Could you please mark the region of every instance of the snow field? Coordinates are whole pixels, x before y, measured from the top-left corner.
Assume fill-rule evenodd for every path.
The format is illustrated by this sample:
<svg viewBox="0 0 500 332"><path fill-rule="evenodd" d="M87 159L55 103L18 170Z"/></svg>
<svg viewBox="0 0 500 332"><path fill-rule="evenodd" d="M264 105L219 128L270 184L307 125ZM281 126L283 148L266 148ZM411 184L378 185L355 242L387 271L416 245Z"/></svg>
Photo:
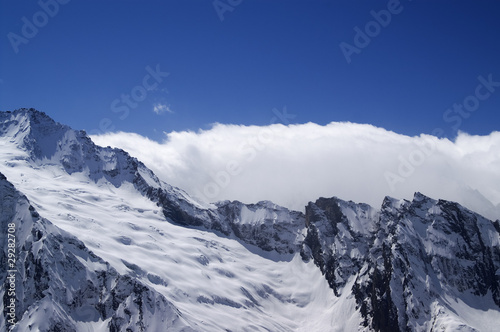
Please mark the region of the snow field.
<svg viewBox="0 0 500 332"><path fill-rule="evenodd" d="M298 255L282 255L266 252L256 247L204 230L182 227L166 221L161 210L152 202L138 193L130 182L117 188L105 181L94 183L83 173L69 175L56 165L44 166L43 173L22 160L18 160L15 168L1 162L0 171L25 194L40 214L59 227L82 240L89 249L109 263L121 274L130 274L160 292L181 311L183 318L206 331L219 331L225 329L243 331L259 331L267 329L274 331L316 331L328 329L334 324L347 325L346 317L352 317L351 325L360 321L355 312L355 302L353 298L336 298L322 275L312 262L305 264ZM98 322L91 325L96 331L106 324ZM245 222L250 222L252 217L260 217L247 213Z"/></svg>

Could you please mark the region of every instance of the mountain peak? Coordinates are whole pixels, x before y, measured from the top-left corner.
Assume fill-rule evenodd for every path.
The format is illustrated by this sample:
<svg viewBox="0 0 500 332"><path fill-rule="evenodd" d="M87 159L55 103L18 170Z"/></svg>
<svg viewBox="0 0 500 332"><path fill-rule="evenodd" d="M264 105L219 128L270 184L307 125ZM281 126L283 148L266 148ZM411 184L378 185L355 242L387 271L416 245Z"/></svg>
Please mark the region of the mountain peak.
<svg viewBox="0 0 500 332"><path fill-rule="evenodd" d="M413 201L417 202L422 201L428 200L431 199L431 198L419 192L415 192L414 194Z"/></svg>
<svg viewBox="0 0 500 332"><path fill-rule="evenodd" d="M161 185L156 176L140 162L121 149L103 148L95 145L83 130L77 131L66 125L61 124L55 121L45 113L32 109L21 108L12 112L0 112L0 137L7 140L6 144L10 144L18 154L22 152L24 156L18 155L17 159L25 159L34 167L52 167L61 168L69 174L84 172L90 180L97 181L104 178L116 187L120 186L125 181L145 186L145 183L157 187Z"/></svg>
<svg viewBox="0 0 500 332"><path fill-rule="evenodd" d="M21 114L25 114L30 117L30 119L34 121L36 123L40 123L45 121L51 123L56 123L53 119L44 112L38 110L34 108L21 108L16 110L12 113L17 114L15 113Z"/></svg>
<svg viewBox="0 0 500 332"><path fill-rule="evenodd" d="M0 118L2 122L10 120L15 123L21 124L28 125L32 127L49 126L64 126L55 121L49 116L45 112L39 111L33 108L22 108L11 111L0 112Z"/></svg>
<svg viewBox="0 0 500 332"><path fill-rule="evenodd" d="M0 135L6 138L10 138L12 143L14 143L20 148L25 150L32 159L50 158L55 153L57 141L63 136L65 132L72 130L69 127L56 122L50 117L46 113L38 111L32 108L23 108L10 112L0 112L0 120L2 124L0 128Z"/></svg>

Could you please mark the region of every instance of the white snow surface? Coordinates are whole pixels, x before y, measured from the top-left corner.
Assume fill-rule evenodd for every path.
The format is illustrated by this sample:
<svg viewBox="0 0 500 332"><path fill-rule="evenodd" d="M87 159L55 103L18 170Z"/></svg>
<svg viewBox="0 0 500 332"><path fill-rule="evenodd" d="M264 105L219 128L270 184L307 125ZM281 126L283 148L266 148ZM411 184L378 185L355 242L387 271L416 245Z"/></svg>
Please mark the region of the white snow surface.
<svg viewBox="0 0 500 332"><path fill-rule="evenodd" d="M97 255L112 265L119 273L133 275L162 294L178 308L186 320L204 331L221 331L226 329L234 331L291 331L356 330L360 320L356 311L354 298L347 296L335 297L324 278L312 262L305 264L298 253L293 255L283 255L263 251L256 247L242 244L234 239L219 236L212 232L179 226L167 222L158 206L138 193L131 183L125 183L118 188L104 180L95 183L89 179L85 172L69 174L58 165L34 166L25 160L26 155L2 137L0 141L2 148L0 152L0 170L30 201L40 214L57 226L75 236ZM80 331L106 331L106 325L102 322L80 323ZM260 218L258 210L255 216L245 214L245 218Z"/></svg>

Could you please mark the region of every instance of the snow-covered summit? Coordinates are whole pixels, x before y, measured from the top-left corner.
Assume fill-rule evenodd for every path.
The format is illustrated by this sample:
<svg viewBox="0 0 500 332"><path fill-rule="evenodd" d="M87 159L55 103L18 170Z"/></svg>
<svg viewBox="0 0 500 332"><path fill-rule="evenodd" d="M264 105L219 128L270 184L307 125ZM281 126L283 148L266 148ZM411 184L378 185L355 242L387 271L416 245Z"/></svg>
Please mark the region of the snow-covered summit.
<svg viewBox="0 0 500 332"><path fill-rule="evenodd" d="M56 122L44 113L31 109L20 109L13 112L0 112L0 119L2 123L0 134L4 138L10 137L10 143L25 153L28 160L35 166L41 167L46 166L61 166L68 174L83 172L93 181L104 179L117 187L124 182L135 182L139 185L161 186L160 180L140 162L121 149L104 148L95 145L83 130L78 131Z"/></svg>

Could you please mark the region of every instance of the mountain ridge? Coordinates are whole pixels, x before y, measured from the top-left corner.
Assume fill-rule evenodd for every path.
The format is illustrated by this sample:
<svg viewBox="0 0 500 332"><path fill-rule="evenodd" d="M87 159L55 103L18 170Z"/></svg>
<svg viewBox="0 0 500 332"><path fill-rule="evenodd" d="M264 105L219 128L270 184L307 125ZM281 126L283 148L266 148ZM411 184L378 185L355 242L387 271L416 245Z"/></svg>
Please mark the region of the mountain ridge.
<svg viewBox="0 0 500 332"><path fill-rule="evenodd" d="M299 330L312 322L298 324L278 309L274 313L280 318L270 323L260 308L276 301L277 307L296 311L302 315L308 307L318 305L317 289L302 283L300 276L280 275L287 282L305 289L291 291L272 278L264 285L242 276L235 254L223 248L235 245L234 250L248 259L256 259L273 271L275 264L322 276L323 280L315 279L317 283L325 283L330 289L327 314L314 313L325 330L343 327L347 330L380 331L428 331L438 329L487 330L486 323L472 317L462 318L459 311L487 315L493 324L500 320L500 222L489 220L453 202L432 199L417 192L411 201L386 197L379 208L338 198L320 198L306 206L305 213L289 210L267 201L250 204L226 201L209 204L200 203L181 190L165 183L143 164L123 150L97 147L85 133L57 123L44 113L31 109L0 113L0 140L4 146L0 170L34 201L36 214L47 214L71 236L84 239L82 243L98 253L99 264L108 264L110 275L128 280L147 289L146 293L130 293L116 301L117 305L94 321L86 321L84 326L120 331L130 328L134 331L147 330L147 324L157 324L154 315L148 318L139 315L141 304L128 310L132 314L124 316L117 311L127 298L142 299L162 298L163 307L158 310L172 313L171 322L181 319L183 323L171 329L200 331L206 329L192 313L214 310L221 306L251 312L260 323L254 329ZM209 288L195 296L191 286L169 276L173 273L133 257L129 258L119 252L133 246L146 255L157 251L168 258L164 241L175 241L176 236L167 234L166 229L184 233L193 253L203 248L204 254L195 255L194 265L211 280L229 283L227 296ZM131 221L115 226L130 227L133 231L104 236L97 242L81 230L89 231L96 236L108 226L102 221L119 213L124 218L132 214ZM46 269L34 253L24 258L29 270L43 270L54 279L68 282L68 274ZM183 271L192 271L189 257L178 253L170 259ZM36 233L45 222L20 218L22 224ZM104 296L109 296L114 289L96 282L93 290L101 288ZM104 242L108 238L117 241L115 253L110 253ZM45 247L53 248L67 240L52 237ZM341 324L336 310L344 311L353 319ZM33 238L21 236L25 249L33 244ZM59 316L75 314L63 304ZM221 323L211 321L207 330L218 330ZM41 307L41 302L32 301L25 309ZM2 200L13 193L13 188L2 191ZM47 188L36 189L37 176ZM157 220L146 229L142 220ZM68 184L52 183L50 179L64 179ZM19 317L19 327L28 322L29 318ZM33 289L28 279L22 279L23 286ZM54 205L48 201L50 196L62 201ZM65 302L62 297L52 298L51 303ZM73 317L73 329L81 328ZM103 197L114 202L110 208ZM162 219L174 225L158 224ZM243 328L237 324L226 329ZM258 270L250 269L248 273L255 274ZM313 265L318 271L310 271Z"/></svg>
<svg viewBox="0 0 500 332"><path fill-rule="evenodd" d="M89 178L96 182L103 178L117 187L124 182L133 183L139 192L162 206L165 217L180 224L192 226L201 226L221 232L227 236L234 232L241 235L248 233L225 218L220 212L226 210L229 214L230 207L242 209L242 202L221 202L215 207L196 201L180 189L171 186L162 181L140 161L132 157L125 151L108 147L103 149L93 143L84 131L76 131L67 126L57 123L44 113L31 109L20 109L11 113L15 119L11 123L19 123L21 127L17 132L26 133L22 140L15 142L21 147L28 151L31 159L36 164L51 162L60 164L68 174L87 171ZM39 139L39 135L49 134L50 139ZM3 132L7 129L12 132L5 120ZM29 130L34 128L26 123L35 123L35 131ZM300 213L289 212L300 218ZM288 209L279 207L287 214ZM18 120L24 116L28 121ZM274 249L267 245L267 251ZM286 247L281 250L290 250ZM277 238L280 234L274 234Z"/></svg>

